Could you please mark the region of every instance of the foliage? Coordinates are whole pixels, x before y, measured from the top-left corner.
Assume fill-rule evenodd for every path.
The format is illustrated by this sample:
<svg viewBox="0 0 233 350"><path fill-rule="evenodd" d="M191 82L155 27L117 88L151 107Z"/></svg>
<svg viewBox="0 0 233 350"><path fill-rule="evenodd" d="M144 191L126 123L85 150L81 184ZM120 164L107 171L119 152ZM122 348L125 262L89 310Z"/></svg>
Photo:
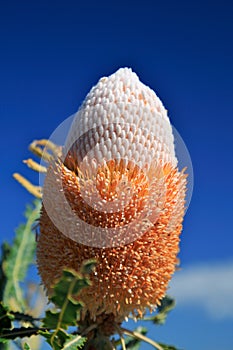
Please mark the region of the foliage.
<svg viewBox="0 0 233 350"><path fill-rule="evenodd" d="M157 308L157 313L151 317L144 318L144 320L151 321L155 324L160 325L164 324L166 321L167 316L170 311L175 307L175 300L169 296L167 294L162 300L160 305Z"/></svg>
<svg viewBox="0 0 233 350"><path fill-rule="evenodd" d="M33 206L28 206L25 213L25 216L27 220L25 224L20 225L17 229L14 241L11 247L5 243L2 248L3 253L1 266L3 283L1 293L4 304L11 307L16 311L25 311L26 307L22 289L21 290L20 283L24 280L29 266L32 262L34 256L36 244L35 237L32 233L32 227L35 223L35 220L38 219L41 204L39 200L35 201Z"/></svg>
<svg viewBox="0 0 233 350"><path fill-rule="evenodd" d="M48 330L40 332L46 339L53 349L77 349L83 345L86 339L86 338L79 336L81 335L75 336L66 332L69 326L73 326L77 325L77 321L80 317L80 312L83 304L75 299L83 288L89 287L90 283L88 278L81 274L71 270L64 270L61 278L54 287L54 292L50 300L56 305L56 309L46 311L46 315L43 320L43 327ZM85 271L85 263L83 268ZM89 266L89 261L87 263ZM93 262L92 265L94 267Z"/></svg>

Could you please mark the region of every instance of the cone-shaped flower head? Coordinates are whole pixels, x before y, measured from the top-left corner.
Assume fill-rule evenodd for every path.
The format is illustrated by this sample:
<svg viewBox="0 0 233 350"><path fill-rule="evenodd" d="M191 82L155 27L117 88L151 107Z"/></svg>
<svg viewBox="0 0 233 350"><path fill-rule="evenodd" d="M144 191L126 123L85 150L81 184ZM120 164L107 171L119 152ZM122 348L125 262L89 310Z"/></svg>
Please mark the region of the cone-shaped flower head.
<svg viewBox="0 0 233 350"><path fill-rule="evenodd" d="M175 269L183 218L186 186L186 175L178 170L174 147L174 140L170 123L167 113L158 97L151 89L140 82L136 74L127 68L123 68L107 78L103 78L92 88L75 117L66 141L62 158L51 163L46 176L43 192L43 204L40 222L41 234L38 241L37 260L42 281L50 294L54 281L58 278L65 267L79 269L82 261L94 257L98 262L97 268L91 277L93 284L79 296L85 304L85 310L94 320L100 313L113 314L117 320L121 320L130 313L142 315L146 307L152 309L157 305L165 294L170 279Z"/></svg>

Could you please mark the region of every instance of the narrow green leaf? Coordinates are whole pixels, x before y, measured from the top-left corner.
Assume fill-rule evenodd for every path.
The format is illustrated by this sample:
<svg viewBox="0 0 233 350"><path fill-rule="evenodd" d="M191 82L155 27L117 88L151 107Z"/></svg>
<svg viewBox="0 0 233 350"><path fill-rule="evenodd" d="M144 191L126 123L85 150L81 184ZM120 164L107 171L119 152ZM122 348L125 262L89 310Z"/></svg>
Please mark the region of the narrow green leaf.
<svg viewBox="0 0 233 350"><path fill-rule="evenodd" d="M9 330L2 330L2 331L0 335L0 341L3 339L13 339L27 337L31 337L29 336L38 334L39 330L37 327L19 327L21 328L16 328Z"/></svg>
<svg viewBox="0 0 233 350"><path fill-rule="evenodd" d="M8 308L2 305L2 303L0 303L0 334L2 333L3 329L8 329L9 331L12 327L12 319L13 319L12 315L8 312ZM9 341L6 339L2 339L4 338L0 339L0 350L8 350L9 348Z"/></svg>
<svg viewBox="0 0 233 350"><path fill-rule="evenodd" d="M76 350L82 348L85 343L87 339L88 338L83 337L79 335L70 335L69 338L65 342L62 349L71 350Z"/></svg>
<svg viewBox="0 0 233 350"><path fill-rule="evenodd" d="M25 214L26 220L27 218L26 224L21 225L17 228L15 238L13 243L8 254L3 266L3 271L7 279L3 296L3 300L6 305L11 305L12 298L14 302L14 306L20 311L23 311L25 307L25 303L23 297L23 293L20 287L20 282L24 280L29 266L32 262L34 256L36 244L34 234L32 234L32 226L37 218L38 218L41 205L41 201L36 200L33 207L28 206Z"/></svg>
<svg viewBox="0 0 233 350"><path fill-rule="evenodd" d="M5 307L1 302L0 305L0 333L5 329L11 329L12 327L12 319L14 318L9 312L7 307Z"/></svg>
<svg viewBox="0 0 233 350"><path fill-rule="evenodd" d="M3 298L6 282L6 277L3 268L4 265L10 250L10 245L9 247L8 243L4 242L2 245L2 250L0 266L0 300L3 300ZM8 314L7 310L8 309L1 304L0 309L0 319L1 317L0 324L0 334L3 328L11 328L11 320L12 316ZM0 350L9 350L9 341L5 339L1 339L3 340L0 340ZM7 314L8 321L4 320L5 314Z"/></svg>
<svg viewBox="0 0 233 350"><path fill-rule="evenodd" d="M37 318L35 318L32 316L25 313L15 312L11 311L10 314L13 316L15 321L19 321L28 322L32 324L34 324L34 322L41 320Z"/></svg>
<svg viewBox="0 0 233 350"><path fill-rule="evenodd" d="M6 276L4 272L4 267L6 259L7 260L10 250L10 245L6 242L4 242L1 247L1 254L0 271L0 300L3 300L3 298L6 282Z"/></svg>

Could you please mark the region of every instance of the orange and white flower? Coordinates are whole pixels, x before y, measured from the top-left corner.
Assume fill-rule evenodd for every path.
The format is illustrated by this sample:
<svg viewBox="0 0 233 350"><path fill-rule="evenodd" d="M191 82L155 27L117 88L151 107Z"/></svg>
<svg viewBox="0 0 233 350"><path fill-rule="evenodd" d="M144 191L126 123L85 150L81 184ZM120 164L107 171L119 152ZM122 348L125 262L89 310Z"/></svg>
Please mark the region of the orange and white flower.
<svg viewBox="0 0 233 350"><path fill-rule="evenodd" d="M102 78L90 91L75 117L65 144L62 157L51 163L46 176L43 192L43 204L40 221L40 234L37 251L37 260L40 275L45 286L50 294L55 279L59 278L63 269L67 267L79 270L82 261L94 257L98 262L96 270L92 275L92 285L79 296L85 304L84 312L93 319L102 314L112 315L120 322L130 313L142 316L146 308L152 309L156 307L164 296L170 279L175 269L179 247L179 240L185 208L186 176L183 171L178 171L171 125L167 113L160 100L152 90L140 82L136 74L127 68L123 68L106 78Z"/></svg>

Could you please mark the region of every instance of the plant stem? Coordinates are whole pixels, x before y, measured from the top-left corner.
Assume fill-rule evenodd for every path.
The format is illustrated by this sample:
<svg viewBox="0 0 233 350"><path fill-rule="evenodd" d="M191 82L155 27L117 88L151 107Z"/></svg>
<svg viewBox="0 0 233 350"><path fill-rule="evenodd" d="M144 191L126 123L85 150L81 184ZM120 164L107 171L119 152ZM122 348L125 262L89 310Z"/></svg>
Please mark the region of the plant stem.
<svg viewBox="0 0 233 350"><path fill-rule="evenodd" d="M122 329L116 324L115 323L115 327L120 337L121 344L122 346L122 350L126 350L126 346L124 338L122 333Z"/></svg>
<svg viewBox="0 0 233 350"><path fill-rule="evenodd" d="M138 339L148 343L152 345L153 346L158 350L164 350L158 343L143 335L135 331L131 331L121 327L121 331L127 335L133 336L134 337Z"/></svg>

